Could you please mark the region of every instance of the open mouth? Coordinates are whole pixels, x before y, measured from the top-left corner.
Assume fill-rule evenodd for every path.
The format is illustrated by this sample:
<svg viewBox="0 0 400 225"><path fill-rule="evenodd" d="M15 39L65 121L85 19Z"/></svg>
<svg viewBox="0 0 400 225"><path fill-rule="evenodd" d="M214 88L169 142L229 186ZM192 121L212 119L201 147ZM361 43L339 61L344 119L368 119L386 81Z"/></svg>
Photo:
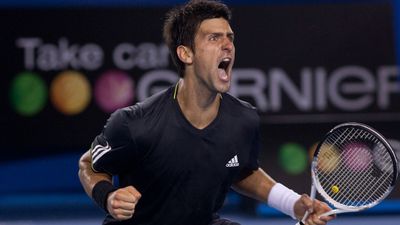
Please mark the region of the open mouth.
<svg viewBox="0 0 400 225"><path fill-rule="evenodd" d="M229 58L223 58L221 62L219 63L218 68L219 73L219 77L222 81L227 82L229 81L228 69L232 60Z"/></svg>
<svg viewBox="0 0 400 225"><path fill-rule="evenodd" d="M230 65L231 59L227 58L224 58L220 63L218 66L219 69L223 69L223 70L227 71L228 66Z"/></svg>

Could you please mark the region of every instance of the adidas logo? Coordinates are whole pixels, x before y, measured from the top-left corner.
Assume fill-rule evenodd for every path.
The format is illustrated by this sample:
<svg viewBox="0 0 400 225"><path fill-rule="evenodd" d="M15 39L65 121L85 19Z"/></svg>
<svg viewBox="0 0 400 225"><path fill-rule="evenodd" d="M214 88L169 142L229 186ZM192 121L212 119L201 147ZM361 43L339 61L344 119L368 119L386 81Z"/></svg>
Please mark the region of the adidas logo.
<svg viewBox="0 0 400 225"><path fill-rule="evenodd" d="M226 167L238 167L239 165L238 158L236 154L231 160L230 159L226 165Z"/></svg>

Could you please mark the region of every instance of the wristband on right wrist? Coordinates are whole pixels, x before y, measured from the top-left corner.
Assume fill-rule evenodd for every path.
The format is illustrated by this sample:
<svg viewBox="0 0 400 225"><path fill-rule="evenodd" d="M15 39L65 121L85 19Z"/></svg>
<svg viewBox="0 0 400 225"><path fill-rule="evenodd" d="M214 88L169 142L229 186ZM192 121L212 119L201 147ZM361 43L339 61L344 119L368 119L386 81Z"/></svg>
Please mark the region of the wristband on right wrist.
<svg viewBox="0 0 400 225"><path fill-rule="evenodd" d="M296 219L294 211L294 207L295 203L301 196L292 190L286 187L280 183L276 183L271 189L268 198L268 205L290 216L294 219Z"/></svg>
<svg viewBox="0 0 400 225"><path fill-rule="evenodd" d="M97 205L107 212L108 212L107 207L107 202L108 194L118 189L114 187L113 184L107 181L104 180L99 182L93 187L92 194L92 198L96 203Z"/></svg>

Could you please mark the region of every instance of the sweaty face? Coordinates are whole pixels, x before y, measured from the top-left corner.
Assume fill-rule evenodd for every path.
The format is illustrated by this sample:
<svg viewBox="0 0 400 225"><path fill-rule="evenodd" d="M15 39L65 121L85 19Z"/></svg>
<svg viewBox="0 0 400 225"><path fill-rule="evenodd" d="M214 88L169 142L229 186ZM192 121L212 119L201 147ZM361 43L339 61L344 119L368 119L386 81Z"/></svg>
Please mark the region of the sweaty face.
<svg viewBox="0 0 400 225"><path fill-rule="evenodd" d="M206 19L201 23L195 37L194 47L195 46L193 65L194 73L196 78L211 91L216 92L223 93L228 91L230 87L232 70L235 54L235 48L233 43L234 35L228 21L222 18Z"/></svg>

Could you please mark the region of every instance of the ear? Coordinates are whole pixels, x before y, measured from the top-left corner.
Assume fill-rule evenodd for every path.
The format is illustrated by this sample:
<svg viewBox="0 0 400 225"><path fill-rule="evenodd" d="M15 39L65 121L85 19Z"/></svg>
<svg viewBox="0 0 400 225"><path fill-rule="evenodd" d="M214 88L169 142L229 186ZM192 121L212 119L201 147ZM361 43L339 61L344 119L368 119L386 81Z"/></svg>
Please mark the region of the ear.
<svg viewBox="0 0 400 225"><path fill-rule="evenodd" d="M179 45L176 50L177 54L177 55L182 62L186 64L192 64L193 60L193 54L190 48L186 47L187 46Z"/></svg>

